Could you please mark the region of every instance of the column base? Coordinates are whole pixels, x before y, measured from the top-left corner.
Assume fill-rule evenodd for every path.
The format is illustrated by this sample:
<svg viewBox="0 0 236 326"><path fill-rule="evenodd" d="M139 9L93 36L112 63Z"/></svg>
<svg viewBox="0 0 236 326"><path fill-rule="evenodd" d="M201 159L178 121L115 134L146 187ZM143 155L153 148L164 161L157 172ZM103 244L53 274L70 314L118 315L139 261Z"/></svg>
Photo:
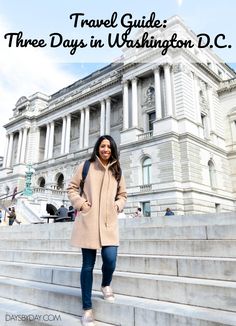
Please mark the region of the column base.
<svg viewBox="0 0 236 326"><path fill-rule="evenodd" d="M161 135L170 132L178 132L178 124L176 119L172 117L166 117L159 120L154 121L153 126L153 136L157 135Z"/></svg>
<svg viewBox="0 0 236 326"><path fill-rule="evenodd" d="M135 127L134 127L121 131L120 136L121 134L121 145L129 143L134 142L138 139L138 135L142 134L143 132L143 130L139 128Z"/></svg>

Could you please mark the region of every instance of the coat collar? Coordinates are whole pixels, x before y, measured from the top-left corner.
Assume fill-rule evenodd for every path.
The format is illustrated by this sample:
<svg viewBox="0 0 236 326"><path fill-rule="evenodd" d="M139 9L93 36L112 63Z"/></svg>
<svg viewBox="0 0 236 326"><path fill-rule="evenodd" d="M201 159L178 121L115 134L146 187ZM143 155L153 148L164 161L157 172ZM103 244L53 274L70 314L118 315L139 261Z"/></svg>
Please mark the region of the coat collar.
<svg viewBox="0 0 236 326"><path fill-rule="evenodd" d="M96 161L97 165L105 169L110 169L108 168L117 162L117 160L115 160L111 162L106 165L103 164L98 156L96 156Z"/></svg>

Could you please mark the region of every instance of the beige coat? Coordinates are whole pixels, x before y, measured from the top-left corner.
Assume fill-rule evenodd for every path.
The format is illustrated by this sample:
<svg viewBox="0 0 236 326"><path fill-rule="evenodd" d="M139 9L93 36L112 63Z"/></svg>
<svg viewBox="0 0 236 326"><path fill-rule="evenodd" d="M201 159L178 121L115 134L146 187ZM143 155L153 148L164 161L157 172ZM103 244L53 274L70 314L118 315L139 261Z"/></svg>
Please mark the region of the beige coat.
<svg viewBox="0 0 236 326"><path fill-rule="evenodd" d="M123 175L122 176L117 190L117 182L109 169L108 169L111 164L104 166L98 157L96 161L91 163L87 176L85 180L83 195L79 196L79 189L80 181L82 178L82 171L84 163L80 164L68 187L68 196L74 208L78 210L79 214L74 223L71 240L71 245L83 248L98 249L103 246L114 245L119 245L119 240L118 221L117 217L118 213L123 210L127 197L125 182Z"/></svg>

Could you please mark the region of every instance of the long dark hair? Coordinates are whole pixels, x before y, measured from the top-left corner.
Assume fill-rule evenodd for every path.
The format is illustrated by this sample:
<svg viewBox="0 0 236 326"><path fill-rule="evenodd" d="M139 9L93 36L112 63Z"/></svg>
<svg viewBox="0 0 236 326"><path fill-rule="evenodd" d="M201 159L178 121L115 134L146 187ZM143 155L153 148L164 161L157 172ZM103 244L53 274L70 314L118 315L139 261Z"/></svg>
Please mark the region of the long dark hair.
<svg viewBox="0 0 236 326"><path fill-rule="evenodd" d="M94 148L92 154L90 158L90 162L94 162L96 159L98 155L99 158L99 147L102 141L106 139L107 140L110 142L111 154L111 156L109 162L116 161L116 163L112 164L109 169L111 170L112 174L118 182L120 181L121 177L121 171L119 159L118 151L116 143L113 138L109 135L104 135L99 137L94 146Z"/></svg>

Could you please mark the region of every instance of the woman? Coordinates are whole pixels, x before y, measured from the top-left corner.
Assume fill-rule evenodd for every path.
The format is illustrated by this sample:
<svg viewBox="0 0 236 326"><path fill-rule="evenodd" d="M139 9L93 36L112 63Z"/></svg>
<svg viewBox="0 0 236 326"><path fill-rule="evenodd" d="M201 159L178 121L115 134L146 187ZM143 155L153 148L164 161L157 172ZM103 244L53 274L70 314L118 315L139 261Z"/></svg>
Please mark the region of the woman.
<svg viewBox="0 0 236 326"><path fill-rule="evenodd" d="M96 258L97 249L101 249L102 263L102 278L101 289L104 299L111 302L114 302L114 295L110 286L112 280L112 276L116 265L117 249L119 244L118 225L117 214L123 210L127 197L125 182L121 171L116 143L110 135L104 135L99 138L95 145L91 156L89 169L84 184L83 190L81 193L80 185L84 163L80 164L68 187L68 196L74 208L79 212L74 227L72 234L72 245L81 247L83 260L80 278L81 285L83 310L82 323L83 326L91 326L95 325L92 311L92 304L91 299L93 276L93 270Z"/></svg>

